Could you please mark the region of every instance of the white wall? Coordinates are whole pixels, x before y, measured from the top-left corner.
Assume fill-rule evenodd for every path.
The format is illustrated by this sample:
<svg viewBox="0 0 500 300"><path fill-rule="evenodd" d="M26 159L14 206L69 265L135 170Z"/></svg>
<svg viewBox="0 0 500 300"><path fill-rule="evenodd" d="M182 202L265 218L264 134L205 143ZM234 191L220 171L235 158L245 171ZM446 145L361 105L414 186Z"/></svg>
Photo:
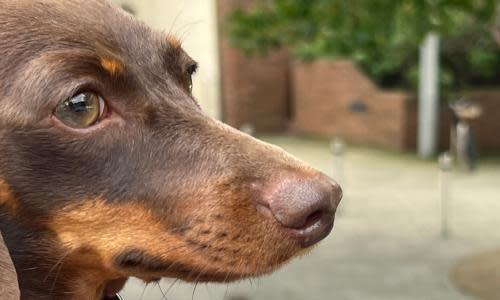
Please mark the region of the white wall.
<svg viewBox="0 0 500 300"><path fill-rule="evenodd" d="M141 19L155 28L173 33L183 42L183 47L191 57L197 61L200 66L199 70L193 79L194 83L193 92L195 96L205 111L214 117L220 118L221 105L220 96L220 78L218 46L217 25L216 0L114 0L112 1L120 5L124 4L132 8L135 12L137 17Z"/></svg>

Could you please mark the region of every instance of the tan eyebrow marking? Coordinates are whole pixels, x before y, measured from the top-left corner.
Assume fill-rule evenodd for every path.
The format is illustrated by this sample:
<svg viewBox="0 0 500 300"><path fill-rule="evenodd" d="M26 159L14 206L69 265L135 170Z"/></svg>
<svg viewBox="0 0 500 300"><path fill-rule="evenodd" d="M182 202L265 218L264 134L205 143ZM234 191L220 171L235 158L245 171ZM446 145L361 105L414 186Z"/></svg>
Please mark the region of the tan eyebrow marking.
<svg viewBox="0 0 500 300"><path fill-rule="evenodd" d="M110 75L115 76L119 75L123 72L124 68L124 66L123 62L118 59L109 57L101 57L100 60L101 65Z"/></svg>
<svg viewBox="0 0 500 300"><path fill-rule="evenodd" d="M171 34L167 34L167 40L173 48L178 49L180 49L182 45L182 43L178 38Z"/></svg>

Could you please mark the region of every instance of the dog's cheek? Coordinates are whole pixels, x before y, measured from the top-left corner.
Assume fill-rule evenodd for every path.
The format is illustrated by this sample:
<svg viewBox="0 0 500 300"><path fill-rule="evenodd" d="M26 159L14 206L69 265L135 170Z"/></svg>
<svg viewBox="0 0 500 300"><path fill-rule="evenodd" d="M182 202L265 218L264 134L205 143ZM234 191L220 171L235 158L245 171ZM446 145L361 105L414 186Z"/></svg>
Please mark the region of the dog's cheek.
<svg viewBox="0 0 500 300"><path fill-rule="evenodd" d="M47 225L56 235L61 244L67 251L91 253L96 253L101 263L108 269L112 269L111 262L116 254L126 248L141 247L155 249L160 248L160 241L174 242L174 238L170 236L164 225L153 219L151 212L141 205L132 203L122 204L113 204L101 199L92 199L80 204L70 206L53 215Z"/></svg>
<svg viewBox="0 0 500 300"><path fill-rule="evenodd" d="M74 266L78 266L83 269L89 269L99 270L103 274L113 274L117 276L133 276L148 275L151 270L161 275L168 266L168 262L174 261L196 268L203 266L206 262L204 257L199 257L195 250L190 244L171 231L165 223L159 221L145 203L132 202L122 203L114 203L101 199L91 199L81 204L68 206L53 216L46 226L54 232L58 241L67 253L71 253L67 261ZM155 265L150 264L138 265L117 264L117 257L136 249L155 259Z"/></svg>
<svg viewBox="0 0 500 300"><path fill-rule="evenodd" d="M179 234L203 255L209 258L213 264L219 266L228 272L247 274L260 274L269 272L290 259L298 253L300 247L283 232L276 222L257 211L256 206L252 199L252 192L245 188L246 184L239 183L235 184L234 180L225 179L196 189L197 194L187 198L182 205L176 205L176 217L173 222Z"/></svg>

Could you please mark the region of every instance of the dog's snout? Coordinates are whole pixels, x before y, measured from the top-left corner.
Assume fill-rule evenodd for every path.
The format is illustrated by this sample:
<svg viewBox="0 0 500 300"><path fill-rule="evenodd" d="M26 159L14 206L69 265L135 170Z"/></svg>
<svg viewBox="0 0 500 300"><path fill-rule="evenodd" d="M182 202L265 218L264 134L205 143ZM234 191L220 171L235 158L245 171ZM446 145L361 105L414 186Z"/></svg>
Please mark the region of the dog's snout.
<svg viewBox="0 0 500 300"><path fill-rule="evenodd" d="M342 197L342 191L339 185L323 175L311 177L307 176L298 176L294 174L292 175L283 177L277 182L268 184L268 188L273 192L268 193L264 193L264 204L269 210L273 218L294 238L298 240L302 247L308 247L318 242L327 236L333 228L334 217L336 209Z"/></svg>

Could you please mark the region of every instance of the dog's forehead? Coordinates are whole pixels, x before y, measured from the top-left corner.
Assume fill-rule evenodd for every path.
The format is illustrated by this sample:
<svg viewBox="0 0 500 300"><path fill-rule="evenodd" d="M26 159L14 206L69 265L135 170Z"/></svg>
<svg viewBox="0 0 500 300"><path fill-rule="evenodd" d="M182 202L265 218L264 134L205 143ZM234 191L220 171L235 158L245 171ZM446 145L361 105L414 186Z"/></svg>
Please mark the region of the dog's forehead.
<svg viewBox="0 0 500 300"><path fill-rule="evenodd" d="M123 10L118 8L103 0L0 0L0 101L3 107L0 113L0 120L25 120L35 118L31 113L36 110L21 106L43 105L43 101L38 101L23 93L28 85L31 91L46 91L50 81L57 81L50 85L52 90L57 90L56 85L61 84L60 79L80 73L85 67L85 62L99 62L101 67L113 75L125 69L132 70L136 77L152 74L151 78L161 78L166 81L173 77L177 78L182 65L188 57L183 51L178 42L167 34L155 31ZM12 90L21 92L8 95ZM58 95L52 99L62 96L68 97L72 95ZM150 78L140 82L147 83Z"/></svg>
<svg viewBox="0 0 500 300"><path fill-rule="evenodd" d="M180 46L176 40L170 39L167 35L153 30L124 11L103 0L0 0L0 36L5 37L12 33L18 34L18 39L10 39L13 43L22 38L26 44L36 44L36 49L45 46L55 48L59 46L66 47L73 45L81 47L87 47L92 50L119 52L124 55L129 54L138 60L142 57L154 58L162 45L176 47ZM2 42L9 42L9 38L4 38Z"/></svg>

